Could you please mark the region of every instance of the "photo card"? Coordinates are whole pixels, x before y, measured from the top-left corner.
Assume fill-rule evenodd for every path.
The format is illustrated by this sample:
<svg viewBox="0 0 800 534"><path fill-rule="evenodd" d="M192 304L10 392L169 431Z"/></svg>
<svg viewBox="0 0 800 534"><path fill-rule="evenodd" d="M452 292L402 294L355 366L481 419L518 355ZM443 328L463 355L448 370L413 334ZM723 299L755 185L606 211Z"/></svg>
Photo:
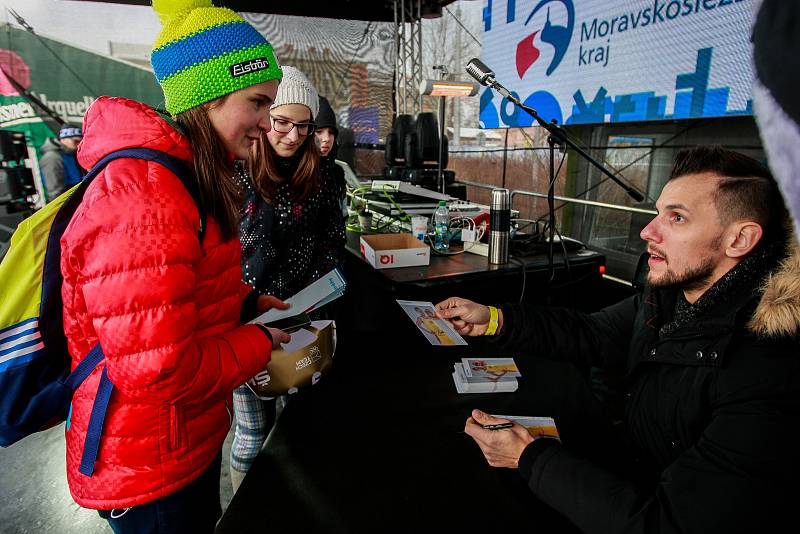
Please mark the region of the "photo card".
<svg viewBox="0 0 800 534"><path fill-rule="evenodd" d="M397 300L398 303L424 336L432 345L440 346L468 345L462 336L458 334L448 322L438 317L434 306L431 302L415 301Z"/></svg>

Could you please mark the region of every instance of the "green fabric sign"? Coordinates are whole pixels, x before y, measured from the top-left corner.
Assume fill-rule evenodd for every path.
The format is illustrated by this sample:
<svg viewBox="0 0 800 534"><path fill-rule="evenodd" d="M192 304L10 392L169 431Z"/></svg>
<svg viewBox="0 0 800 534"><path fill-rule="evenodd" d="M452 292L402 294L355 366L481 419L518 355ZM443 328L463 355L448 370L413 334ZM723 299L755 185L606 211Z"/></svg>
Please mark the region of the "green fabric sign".
<svg viewBox="0 0 800 534"><path fill-rule="evenodd" d="M41 157L40 148L47 138L57 135L52 129L54 121L48 119L50 126L43 119L43 114L22 95L9 80L6 73L67 122L81 124L86 110L97 97L103 95L126 97L159 108L164 106L163 95L153 73L138 66L87 51L53 40L34 35L6 24L0 24L0 130L14 130L24 132L30 149L34 149L36 161ZM38 165L33 165L38 182ZM42 192L41 182L36 187Z"/></svg>

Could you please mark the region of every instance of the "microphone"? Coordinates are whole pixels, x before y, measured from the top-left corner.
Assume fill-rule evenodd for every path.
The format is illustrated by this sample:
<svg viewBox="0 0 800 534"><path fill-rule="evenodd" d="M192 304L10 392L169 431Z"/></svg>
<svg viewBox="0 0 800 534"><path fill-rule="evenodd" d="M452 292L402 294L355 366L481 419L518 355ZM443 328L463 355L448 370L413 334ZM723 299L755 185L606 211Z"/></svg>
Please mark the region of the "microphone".
<svg viewBox="0 0 800 534"><path fill-rule="evenodd" d="M503 264L508 262L509 250L510 218L511 220L510 205L510 199L508 189L497 188L492 190L490 210L489 263L494 264Z"/></svg>
<svg viewBox="0 0 800 534"><path fill-rule="evenodd" d="M494 77L495 73L487 66L477 58L474 58L469 61L466 67L466 71L482 85L487 86L491 86L495 81ZM490 78L492 82L489 82Z"/></svg>
<svg viewBox="0 0 800 534"><path fill-rule="evenodd" d="M466 67L466 71L480 84L497 90L501 95L511 100L516 102L508 90L498 82L496 81L494 72L490 68L477 58L474 58L469 61Z"/></svg>

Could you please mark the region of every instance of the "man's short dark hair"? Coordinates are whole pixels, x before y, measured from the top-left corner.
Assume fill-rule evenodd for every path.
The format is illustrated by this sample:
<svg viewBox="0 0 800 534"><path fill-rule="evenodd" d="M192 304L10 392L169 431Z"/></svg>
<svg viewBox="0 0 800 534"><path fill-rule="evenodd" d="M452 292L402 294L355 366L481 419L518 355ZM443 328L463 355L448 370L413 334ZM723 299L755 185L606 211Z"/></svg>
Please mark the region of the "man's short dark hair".
<svg viewBox="0 0 800 534"><path fill-rule="evenodd" d="M751 220L760 224L764 234L762 241L766 242L785 236L784 224L787 213L777 185L768 168L752 158L740 153L715 145L682 149L675 157L670 175L670 180L692 174L711 173L721 177L715 200L721 223L725 225L737 220Z"/></svg>

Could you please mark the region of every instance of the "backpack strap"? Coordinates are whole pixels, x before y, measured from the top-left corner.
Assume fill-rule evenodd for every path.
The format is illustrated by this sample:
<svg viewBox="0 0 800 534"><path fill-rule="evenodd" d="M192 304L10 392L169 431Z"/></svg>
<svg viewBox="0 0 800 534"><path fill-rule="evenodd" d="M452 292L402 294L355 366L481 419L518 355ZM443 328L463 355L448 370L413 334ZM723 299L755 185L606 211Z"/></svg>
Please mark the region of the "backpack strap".
<svg viewBox="0 0 800 534"><path fill-rule="evenodd" d="M79 363L73 372L65 379L64 383L74 391L78 388L83 381L90 375L95 368L103 359L104 355L99 344L96 344L89 352Z"/></svg>
<svg viewBox="0 0 800 534"><path fill-rule="evenodd" d="M99 448L100 437L113 386L107 375L107 371L104 366L100 381L93 405L86 437L79 471L88 477L93 474L94 466ZM98 343L90 351L79 363L71 374L65 379L65 384L74 391L92 372L103 359L104 355Z"/></svg>
<svg viewBox="0 0 800 534"><path fill-rule="evenodd" d="M185 161L160 150L145 148L131 148L115 151L105 156L91 169L82 182L90 181L111 161L122 158L141 159L157 162L168 169L179 178L192 197L198 210L201 221L199 237L201 241L205 231L207 215L200 193L196 176L192 170Z"/></svg>
<svg viewBox="0 0 800 534"><path fill-rule="evenodd" d="M79 471L86 476L92 476L96 460L99 449L99 445L105 417L113 388L113 384L107 376L107 367L104 366L102 372L91 413L83 450Z"/></svg>
<svg viewBox="0 0 800 534"><path fill-rule="evenodd" d="M200 219L200 227L198 238L201 242L206 228L206 211L202 202L196 177L188 165L182 160L159 150L143 148L132 148L112 152L97 162L84 178L80 185L65 203L59 212L59 221L54 221L54 228L58 222L61 227L55 229L59 239L53 239L53 229L51 231L47 255L58 260L50 263L51 268L60 269L60 237L74 214L92 180L113 160L127 158L155 161L168 169L179 178L194 200ZM98 452L105 417L113 388L113 384L107 376L107 370L104 366L92 408L79 470L85 476L92 476ZM103 360L105 356L99 343L79 362L74 371L65 380L65 384L75 391Z"/></svg>

